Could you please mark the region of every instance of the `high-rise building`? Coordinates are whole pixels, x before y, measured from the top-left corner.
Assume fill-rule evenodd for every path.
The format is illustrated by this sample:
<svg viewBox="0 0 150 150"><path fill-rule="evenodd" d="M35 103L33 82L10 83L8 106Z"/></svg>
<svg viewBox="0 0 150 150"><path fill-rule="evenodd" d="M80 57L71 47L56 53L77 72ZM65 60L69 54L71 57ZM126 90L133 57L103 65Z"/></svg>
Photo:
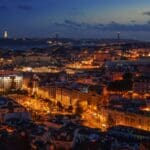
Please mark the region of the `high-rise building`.
<svg viewBox="0 0 150 150"><path fill-rule="evenodd" d="M120 40L120 32L117 32L117 39Z"/></svg>
<svg viewBox="0 0 150 150"><path fill-rule="evenodd" d="M5 40L6 39L8 38L8 32L6 31L4 31L4 36L3 34Z"/></svg>
<svg viewBox="0 0 150 150"><path fill-rule="evenodd" d="M59 38L59 34L57 33L56 32L55 36L56 42Z"/></svg>

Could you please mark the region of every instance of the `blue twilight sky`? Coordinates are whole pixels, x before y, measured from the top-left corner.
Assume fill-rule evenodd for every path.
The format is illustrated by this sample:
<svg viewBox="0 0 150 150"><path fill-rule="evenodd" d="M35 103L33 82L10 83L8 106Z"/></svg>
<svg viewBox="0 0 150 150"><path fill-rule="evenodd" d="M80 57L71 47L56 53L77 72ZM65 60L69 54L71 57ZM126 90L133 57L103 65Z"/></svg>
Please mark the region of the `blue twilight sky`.
<svg viewBox="0 0 150 150"><path fill-rule="evenodd" d="M117 32L121 32L121 36L124 38L129 38L145 40L150 40L150 0L0 0L0 30L1 34L6 29L9 33L10 37L51 37L58 33L62 37L85 38L110 38L115 37Z"/></svg>

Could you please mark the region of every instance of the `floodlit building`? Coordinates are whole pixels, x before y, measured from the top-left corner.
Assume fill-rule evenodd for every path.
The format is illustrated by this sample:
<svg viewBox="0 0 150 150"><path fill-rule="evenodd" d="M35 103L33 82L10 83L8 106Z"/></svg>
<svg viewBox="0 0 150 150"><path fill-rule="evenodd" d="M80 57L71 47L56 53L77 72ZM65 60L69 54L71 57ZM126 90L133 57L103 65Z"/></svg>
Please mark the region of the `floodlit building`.
<svg viewBox="0 0 150 150"><path fill-rule="evenodd" d="M14 72L7 71L3 72L0 72L0 92L5 92L11 90L19 90L22 88L23 76L21 74Z"/></svg>

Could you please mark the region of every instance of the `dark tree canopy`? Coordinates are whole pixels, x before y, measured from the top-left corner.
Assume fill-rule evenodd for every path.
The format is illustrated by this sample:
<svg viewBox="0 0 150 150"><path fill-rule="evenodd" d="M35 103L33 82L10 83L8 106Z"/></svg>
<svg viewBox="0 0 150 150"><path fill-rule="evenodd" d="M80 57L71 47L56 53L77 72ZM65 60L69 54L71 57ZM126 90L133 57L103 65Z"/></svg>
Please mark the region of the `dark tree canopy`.
<svg viewBox="0 0 150 150"><path fill-rule="evenodd" d="M126 72L125 74L124 72L123 79L126 80L132 80L132 76L133 77L132 73L128 72Z"/></svg>
<svg viewBox="0 0 150 150"><path fill-rule="evenodd" d="M132 90L133 82L130 80L119 80L111 82L110 83L108 87L108 90L113 91L128 91Z"/></svg>

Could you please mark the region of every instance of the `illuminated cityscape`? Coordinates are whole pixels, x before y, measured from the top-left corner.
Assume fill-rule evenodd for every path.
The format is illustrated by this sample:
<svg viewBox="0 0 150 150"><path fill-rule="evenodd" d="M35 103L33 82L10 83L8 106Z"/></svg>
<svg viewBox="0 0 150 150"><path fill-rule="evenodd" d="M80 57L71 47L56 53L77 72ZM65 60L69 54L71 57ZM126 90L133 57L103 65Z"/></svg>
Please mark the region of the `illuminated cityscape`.
<svg viewBox="0 0 150 150"><path fill-rule="evenodd" d="M128 0L121 2L118 0L111 0L107 2L96 0L71 0L67 2L63 0L58 2L52 0L38 1L2 1L0 3L0 18L1 20L0 31L3 35L0 39L0 150L150 150L150 40L150 21L148 20L150 16L150 11L148 7L150 4L149 0L136 0L136 7L134 0Z"/></svg>

